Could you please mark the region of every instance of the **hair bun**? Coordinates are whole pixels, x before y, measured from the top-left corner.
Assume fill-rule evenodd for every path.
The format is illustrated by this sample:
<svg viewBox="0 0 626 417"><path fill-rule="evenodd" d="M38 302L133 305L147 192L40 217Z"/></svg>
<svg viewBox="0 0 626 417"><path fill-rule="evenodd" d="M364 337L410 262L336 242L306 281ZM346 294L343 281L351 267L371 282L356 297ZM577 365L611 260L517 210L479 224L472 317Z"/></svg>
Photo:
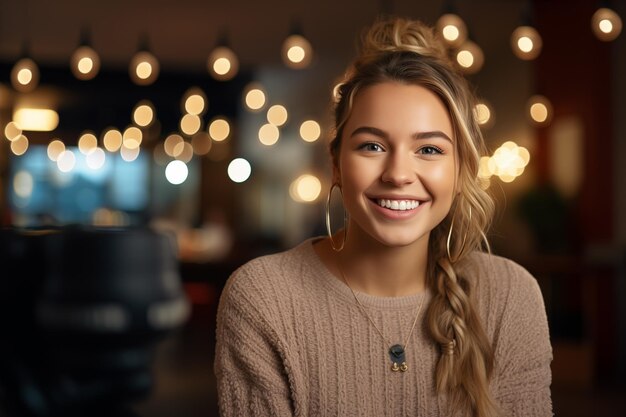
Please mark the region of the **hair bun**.
<svg viewBox="0 0 626 417"><path fill-rule="evenodd" d="M388 19L379 20L372 24L363 35L361 42L360 55L363 57L372 57L391 52L400 52L404 51L411 52L424 56L439 58L447 61L448 57L446 49L443 43L437 35L432 27L426 25L419 21L402 18L386 18Z"/></svg>

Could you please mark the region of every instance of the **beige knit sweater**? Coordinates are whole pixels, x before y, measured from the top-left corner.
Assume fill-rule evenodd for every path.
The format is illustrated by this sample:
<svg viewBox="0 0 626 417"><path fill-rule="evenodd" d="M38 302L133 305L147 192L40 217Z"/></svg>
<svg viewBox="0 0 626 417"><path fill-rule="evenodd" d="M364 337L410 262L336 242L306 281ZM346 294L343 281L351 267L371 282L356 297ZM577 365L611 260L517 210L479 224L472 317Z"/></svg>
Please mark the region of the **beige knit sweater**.
<svg viewBox="0 0 626 417"><path fill-rule="evenodd" d="M446 416L445 398L436 394L434 387L434 371L440 350L429 337L421 317L408 345L406 359L409 368L407 372L391 372L388 348L372 325L359 309L349 289L328 271L313 249L311 239L288 251L256 259L237 270L228 281L221 298L218 312L215 368L218 384L220 413L225 416ZM519 265L499 257L476 253L464 265L463 272L476 286L479 313L495 349L495 370L491 383L492 391L501 408L510 416L552 416L550 391L552 354L545 311L540 291L534 278ZM431 293L404 297L377 297L358 292L358 297L387 339L395 343L404 343L413 320L416 306L420 301L429 302Z"/></svg>

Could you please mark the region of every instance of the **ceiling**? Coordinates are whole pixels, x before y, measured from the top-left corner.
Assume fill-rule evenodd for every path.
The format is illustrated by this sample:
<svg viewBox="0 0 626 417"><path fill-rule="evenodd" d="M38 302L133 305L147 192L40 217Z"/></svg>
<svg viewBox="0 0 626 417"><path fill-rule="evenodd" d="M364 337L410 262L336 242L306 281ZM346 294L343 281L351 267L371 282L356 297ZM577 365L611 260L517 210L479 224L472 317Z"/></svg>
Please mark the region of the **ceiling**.
<svg viewBox="0 0 626 417"><path fill-rule="evenodd" d="M280 44L288 33L294 20L299 20L304 33L312 42L319 60L340 60L343 64L353 55L355 40L359 31L381 11L418 18L433 23L444 10L444 1L388 0L322 0L309 2L294 0L223 0L119 0L97 1L73 0L0 0L0 61L8 62L19 58L25 39L29 42L30 53L38 62L64 66L79 41L81 27L90 29L92 46L100 53L104 66L125 67L138 46L139 38L144 34L148 36L150 46L164 67L193 71L204 71L207 56L222 32L226 33L230 43L244 66L268 66L280 64ZM469 25L472 35L483 48L487 56L495 56L508 46L508 38L519 19L525 0L461 0L455 2L456 9Z"/></svg>

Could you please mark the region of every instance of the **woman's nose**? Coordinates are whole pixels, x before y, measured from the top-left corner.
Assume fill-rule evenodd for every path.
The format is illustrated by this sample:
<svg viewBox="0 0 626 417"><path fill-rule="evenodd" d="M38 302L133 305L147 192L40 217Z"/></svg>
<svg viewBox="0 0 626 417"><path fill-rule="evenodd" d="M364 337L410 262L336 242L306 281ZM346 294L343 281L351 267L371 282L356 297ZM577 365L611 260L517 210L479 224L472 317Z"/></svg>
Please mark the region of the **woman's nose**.
<svg viewBox="0 0 626 417"><path fill-rule="evenodd" d="M417 174L414 159L412 155L405 155L398 153L391 153L386 162L384 171L382 174L382 181L396 185L400 185L409 184L415 181L417 177Z"/></svg>

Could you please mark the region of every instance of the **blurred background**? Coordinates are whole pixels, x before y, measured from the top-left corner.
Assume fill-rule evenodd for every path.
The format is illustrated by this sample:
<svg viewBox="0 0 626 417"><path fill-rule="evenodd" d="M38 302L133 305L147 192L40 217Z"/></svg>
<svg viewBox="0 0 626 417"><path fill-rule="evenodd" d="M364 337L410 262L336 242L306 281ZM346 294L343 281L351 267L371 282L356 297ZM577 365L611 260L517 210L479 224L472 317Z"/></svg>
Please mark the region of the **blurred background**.
<svg viewBox="0 0 626 417"><path fill-rule="evenodd" d="M475 88L480 104L475 110L490 151L481 162L480 176L499 204L490 238L494 252L517 260L536 276L544 294L554 350L553 391L555 414L563 416L626 415L626 39L621 27L626 15L626 1L558 0L356 1L143 0L94 2L74 0L0 0L0 224L31 227L64 225L147 226L172 233L177 242L181 278L193 310L185 327L159 344L154 369L157 380L152 396L135 406L140 416L217 415L215 381L212 370L216 305L224 283L231 272L250 258L293 246L308 237L324 234L324 201L331 181L327 147L332 125L330 108L333 88L354 55L357 35L382 12L416 18L437 26L447 39L450 54Z"/></svg>

